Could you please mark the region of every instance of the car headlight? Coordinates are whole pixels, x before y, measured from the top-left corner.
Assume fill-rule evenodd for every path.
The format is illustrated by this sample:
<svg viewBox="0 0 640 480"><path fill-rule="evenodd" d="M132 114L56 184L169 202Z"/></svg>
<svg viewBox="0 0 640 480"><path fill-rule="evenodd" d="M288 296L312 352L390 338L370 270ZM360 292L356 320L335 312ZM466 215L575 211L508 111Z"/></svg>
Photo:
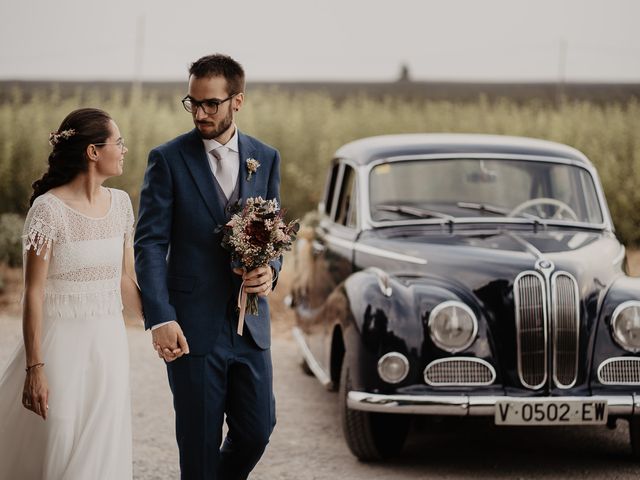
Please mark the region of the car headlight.
<svg viewBox="0 0 640 480"><path fill-rule="evenodd" d="M381 357L378 362L378 367L377 367L379 376L387 383L395 384L400 382L405 379L409 371L409 363L406 357L400 353L396 352L390 352Z"/></svg>
<svg viewBox="0 0 640 480"><path fill-rule="evenodd" d="M612 320L611 325L613 336L617 343L624 349L631 352L640 352L640 301L628 301L619 305L615 310L612 316Z"/></svg>
<svg viewBox="0 0 640 480"><path fill-rule="evenodd" d="M462 351L471 345L475 339L478 329L477 320L472 310L464 303L457 301L446 301L436 306L432 311L429 317L428 326L431 338L438 347L444 350L452 353Z"/></svg>

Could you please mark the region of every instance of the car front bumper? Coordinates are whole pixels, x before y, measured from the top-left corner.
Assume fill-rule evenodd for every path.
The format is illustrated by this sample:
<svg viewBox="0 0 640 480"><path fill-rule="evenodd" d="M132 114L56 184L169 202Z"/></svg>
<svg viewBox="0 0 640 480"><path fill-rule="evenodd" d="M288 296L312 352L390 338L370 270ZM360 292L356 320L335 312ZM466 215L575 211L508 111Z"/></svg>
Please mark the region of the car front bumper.
<svg viewBox="0 0 640 480"><path fill-rule="evenodd" d="M609 415L617 415L621 416L640 415L640 395L635 394L621 395L603 395L583 397L569 396L539 397L485 396L460 395L456 396L421 395L385 395L356 391L349 391L347 399L347 405L350 409L363 411L387 413L408 414L467 416L494 416L497 401L549 400L558 401L607 401Z"/></svg>

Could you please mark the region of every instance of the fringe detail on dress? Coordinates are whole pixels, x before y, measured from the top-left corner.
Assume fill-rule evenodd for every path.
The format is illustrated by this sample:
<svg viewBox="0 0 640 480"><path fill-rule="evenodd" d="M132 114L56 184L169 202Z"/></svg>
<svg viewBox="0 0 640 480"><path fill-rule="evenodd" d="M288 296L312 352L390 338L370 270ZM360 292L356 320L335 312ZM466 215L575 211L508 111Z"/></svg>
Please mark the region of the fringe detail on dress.
<svg viewBox="0 0 640 480"><path fill-rule="evenodd" d="M51 250L53 239L52 237L34 229L30 229L27 235L23 237L23 250L26 254L32 248L39 257L44 249L44 259L48 260L48 255Z"/></svg>

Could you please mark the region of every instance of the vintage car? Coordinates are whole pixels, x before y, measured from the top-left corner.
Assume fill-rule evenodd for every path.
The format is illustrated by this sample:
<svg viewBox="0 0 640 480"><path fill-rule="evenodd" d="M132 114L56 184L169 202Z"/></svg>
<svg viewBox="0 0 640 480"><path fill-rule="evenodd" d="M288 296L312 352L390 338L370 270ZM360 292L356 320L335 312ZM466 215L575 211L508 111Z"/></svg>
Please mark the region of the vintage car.
<svg viewBox="0 0 640 480"><path fill-rule="evenodd" d="M401 451L412 416L488 416L498 425L615 425L618 419L628 420L632 455L640 459L640 279L628 277L625 248L617 239L597 172L584 154L568 146L547 141L505 136L446 134L409 134L364 138L339 148L331 165L315 225L302 230L295 254L295 275L288 301L296 316L295 336L307 368L328 388L338 390L342 425L349 449L361 460L384 459Z"/></svg>

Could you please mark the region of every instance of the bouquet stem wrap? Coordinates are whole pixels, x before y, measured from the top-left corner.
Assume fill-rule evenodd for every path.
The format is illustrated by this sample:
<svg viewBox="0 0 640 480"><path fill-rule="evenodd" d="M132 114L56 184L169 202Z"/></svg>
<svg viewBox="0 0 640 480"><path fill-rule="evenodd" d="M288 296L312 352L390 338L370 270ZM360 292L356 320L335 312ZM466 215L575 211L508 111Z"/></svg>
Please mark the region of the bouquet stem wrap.
<svg viewBox="0 0 640 480"><path fill-rule="evenodd" d="M247 312L252 315L256 315L259 313L258 306L258 296L255 294L247 294L244 288L244 281L243 281L239 292L237 305L239 310L237 334L241 336L243 335L244 320Z"/></svg>

